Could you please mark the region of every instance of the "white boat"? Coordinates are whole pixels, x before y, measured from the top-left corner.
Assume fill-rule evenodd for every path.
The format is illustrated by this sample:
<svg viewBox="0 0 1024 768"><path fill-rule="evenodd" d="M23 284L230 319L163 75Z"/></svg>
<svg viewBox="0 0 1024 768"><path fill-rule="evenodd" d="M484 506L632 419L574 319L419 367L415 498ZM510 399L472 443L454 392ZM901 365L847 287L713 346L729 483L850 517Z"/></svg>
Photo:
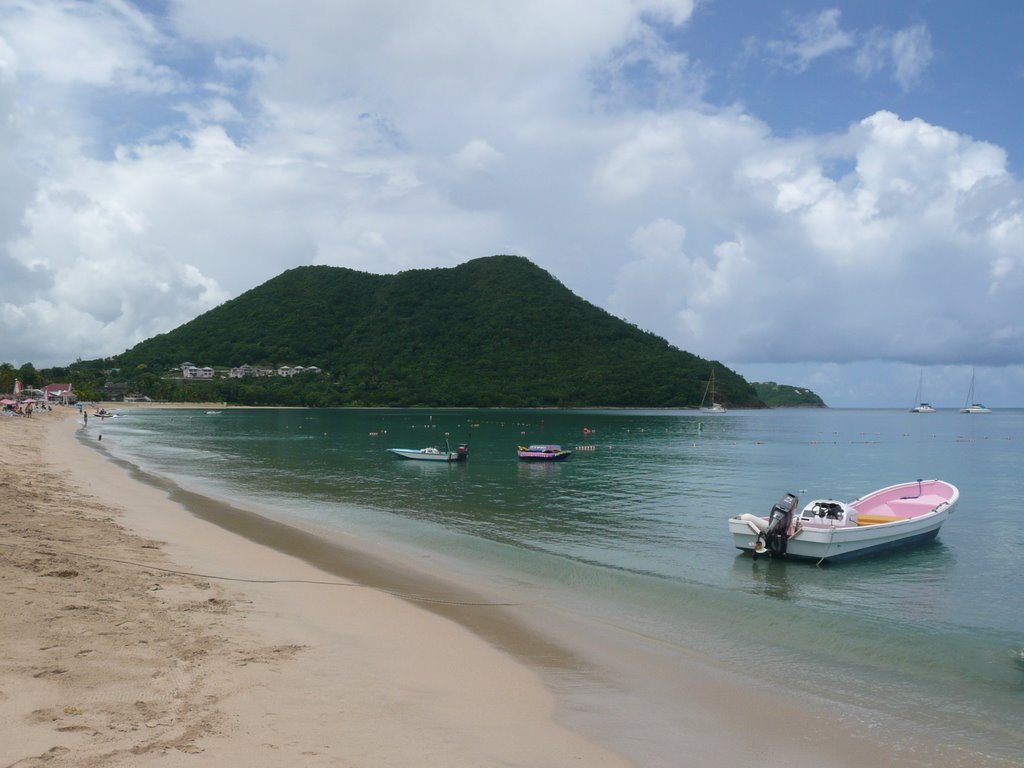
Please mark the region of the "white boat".
<svg viewBox="0 0 1024 768"><path fill-rule="evenodd" d="M446 449L442 450L437 447L427 447L418 449L402 448L389 448L388 451L404 459L441 462L454 462L465 461L468 457L468 444L459 444L454 451L450 447L446 433Z"/></svg>
<svg viewBox="0 0 1024 768"><path fill-rule="evenodd" d="M965 407L960 409L960 413L973 414L986 414L991 413L991 410L982 404L975 401L975 396L974 392L975 386L975 372L972 368L972 376L967 398L965 401Z"/></svg>
<svg viewBox="0 0 1024 768"><path fill-rule="evenodd" d="M972 404L961 409L960 408L960 413L971 414L988 414L992 412L991 409L979 403L972 403Z"/></svg>
<svg viewBox="0 0 1024 768"><path fill-rule="evenodd" d="M709 379L700 407L701 412L713 414L725 413L727 409L719 403L715 402L715 384L714 367L712 367Z"/></svg>
<svg viewBox="0 0 1024 768"><path fill-rule="evenodd" d="M798 500L794 494L786 494L766 518L746 513L729 518L729 529L737 548L757 555L826 561L840 561L874 554L887 550L921 544L933 540L942 525L953 512L959 500L959 490L949 482L933 479L915 481L889 486L850 502L822 499L811 501L796 515Z"/></svg>
<svg viewBox="0 0 1024 768"><path fill-rule="evenodd" d="M936 409L928 403L922 400L923 372L922 369L919 379L919 383L915 400L917 404L910 409L910 412L915 413L932 413L936 412Z"/></svg>

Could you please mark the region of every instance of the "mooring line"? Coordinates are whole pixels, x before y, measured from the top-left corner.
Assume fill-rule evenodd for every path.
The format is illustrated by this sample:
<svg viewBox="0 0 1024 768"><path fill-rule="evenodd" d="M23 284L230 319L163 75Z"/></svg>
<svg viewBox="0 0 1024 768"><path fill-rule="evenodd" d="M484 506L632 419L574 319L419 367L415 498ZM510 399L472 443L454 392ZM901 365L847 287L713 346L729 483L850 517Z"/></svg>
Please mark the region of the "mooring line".
<svg viewBox="0 0 1024 768"><path fill-rule="evenodd" d="M434 604L475 607L511 607L523 605L517 602L496 602L447 600L393 590L354 582L301 579L263 579L227 576L199 573L157 566L151 564L72 551L57 552L41 550L35 550L36 554L53 556L60 555L71 555L96 560L116 563L178 575L222 581L262 584L301 584L351 587L369 589L411 601Z"/></svg>

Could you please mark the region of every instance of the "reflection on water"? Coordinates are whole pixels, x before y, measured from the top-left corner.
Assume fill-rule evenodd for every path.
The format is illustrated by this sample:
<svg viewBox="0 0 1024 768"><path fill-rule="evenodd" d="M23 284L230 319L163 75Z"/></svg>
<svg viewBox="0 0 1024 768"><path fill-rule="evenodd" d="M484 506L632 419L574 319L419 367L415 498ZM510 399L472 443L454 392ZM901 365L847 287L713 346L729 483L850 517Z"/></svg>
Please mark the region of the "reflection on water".
<svg viewBox="0 0 1024 768"><path fill-rule="evenodd" d="M754 594L784 600L792 599L798 596L797 575L789 572L794 566L798 567L804 564L773 561L769 558L760 558L756 560L748 555L738 554L734 561L733 568L737 583L749 577L748 591Z"/></svg>

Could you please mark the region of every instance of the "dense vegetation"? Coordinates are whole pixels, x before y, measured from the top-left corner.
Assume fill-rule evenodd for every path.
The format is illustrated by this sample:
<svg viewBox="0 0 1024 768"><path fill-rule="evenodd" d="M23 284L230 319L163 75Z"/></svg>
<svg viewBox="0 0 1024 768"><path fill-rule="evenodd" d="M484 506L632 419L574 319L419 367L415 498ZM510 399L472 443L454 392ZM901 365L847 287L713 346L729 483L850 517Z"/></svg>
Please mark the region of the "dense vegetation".
<svg viewBox="0 0 1024 768"><path fill-rule="evenodd" d="M757 382L752 385L757 393L758 398L770 407L827 407L822 398L809 389L787 385L782 385L772 382Z"/></svg>
<svg viewBox="0 0 1024 768"><path fill-rule="evenodd" d="M520 407L551 406L692 407L700 405L713 363L687 353L577 297L547 273L521 257L497 256L474 260L454 268L413 270L393 275L377 275L336 267L319 266L294 268L170 332L150 339L114 357L45 372L54 379L66 374L83 396L114 379L131 391L157 399L258 404ZM172 370L186 361L220 369L244 364L272 368L282 365L318 366L323 373L281 377L184 381ZM716 400L733 407L764 407L754 388L736 373L715 362Z"/></svg>

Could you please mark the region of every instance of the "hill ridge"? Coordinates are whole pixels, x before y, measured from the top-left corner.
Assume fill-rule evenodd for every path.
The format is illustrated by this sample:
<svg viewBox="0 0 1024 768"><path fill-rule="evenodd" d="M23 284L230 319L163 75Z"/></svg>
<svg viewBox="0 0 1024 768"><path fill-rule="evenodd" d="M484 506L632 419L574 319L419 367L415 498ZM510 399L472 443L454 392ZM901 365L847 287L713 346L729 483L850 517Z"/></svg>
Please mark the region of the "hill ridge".
<svg viewBox="0 0 1024 768"><path fill-rule="evenodd" d="M498 255L474 259L454 267L420 268L384 275L325 265L294 267L171 331L141 342L113 359L121 369L163 373L185 361L217 367L300 365L321 367L324 380L307 386L318 391L316 404L340 405L696 407L714 364L718 398L731 407L764 407L751 384L719 362L701 359L579 297L544 270L522 256ZM226 400L244 401L243 390L284 388L284 384L234 380L203 384L219 387Z"/></svg>

